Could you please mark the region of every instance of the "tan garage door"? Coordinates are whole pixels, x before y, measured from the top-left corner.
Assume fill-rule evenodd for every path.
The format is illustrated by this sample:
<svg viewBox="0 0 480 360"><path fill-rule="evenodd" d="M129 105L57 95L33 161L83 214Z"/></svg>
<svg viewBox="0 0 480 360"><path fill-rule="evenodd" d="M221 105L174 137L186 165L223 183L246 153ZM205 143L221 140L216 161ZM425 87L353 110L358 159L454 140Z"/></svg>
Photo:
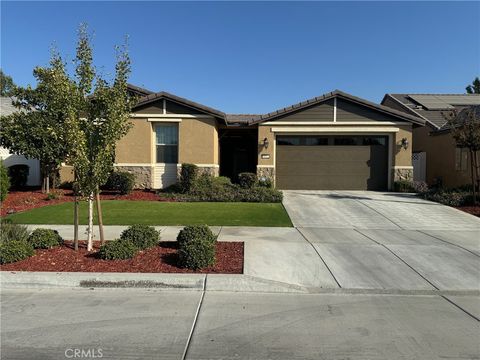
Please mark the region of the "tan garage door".
<svg viewBox="0 0 480 360"><path fill-rule="evenodd" d="M320 138L304 137L279 137L277 141L276 164L276 186L280 189L323 190L386 190L387 186L388 164L388 150L386 137L324 137ZM318 145L305 145L315 143Z"/></svg>

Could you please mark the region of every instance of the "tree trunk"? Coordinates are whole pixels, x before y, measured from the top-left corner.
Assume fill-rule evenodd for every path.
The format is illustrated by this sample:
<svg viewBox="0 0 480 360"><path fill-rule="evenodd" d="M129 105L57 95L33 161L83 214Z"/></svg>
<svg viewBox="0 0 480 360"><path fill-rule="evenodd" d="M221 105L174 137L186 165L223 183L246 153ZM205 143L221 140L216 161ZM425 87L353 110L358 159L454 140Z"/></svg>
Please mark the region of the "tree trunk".
<svg viewBox="0 0 480 360"><path fill-rule="evenodd" d="M99 191L97 188L96 197L97 212L98 218L98 223L100 236L101 244L104 245L105 243L104 233L103 228L103 217L102 213L101 204L99 193Z"/></svg>
<svg viewBox="0 0 480 360"><path fill-rule="evenodd" d="M88 218L87 239L87 251L92 251L93 249L93 203L94 195L95 194L91 193L88 198Z"/></svg>
<svg viewBox="0 0 480 360"><path fill-rule="evenodd" d="M475 186L475 192L473 201L473 205L475 206L477 201L476 196L480 190L480 180L478 162L477 151L473 151L472 155L473 157L474 162L475 178L475 183L474 188Z"/></svg>
<svg viewBox="0 0 480 360"><path fill-rule="evenodd" d="M46 193L49 194L50 190L50 181L49 183L50 178L49 174L47 174L46 179Z"/></svg>
<svg viewBox="0 0 480 360"><path fill-rule="evenodd" d="M75 251L78 251L78 243L79 239L78 238L79 218L79 207L78 198L75 194L74 201L74 247Z"/></svg>

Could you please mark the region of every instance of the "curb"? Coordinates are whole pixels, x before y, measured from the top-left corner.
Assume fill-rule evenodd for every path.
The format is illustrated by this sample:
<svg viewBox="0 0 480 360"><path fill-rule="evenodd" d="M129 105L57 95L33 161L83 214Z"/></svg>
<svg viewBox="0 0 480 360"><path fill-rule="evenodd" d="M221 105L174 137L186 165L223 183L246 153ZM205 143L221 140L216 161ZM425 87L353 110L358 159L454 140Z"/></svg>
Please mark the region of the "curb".
<svg viewBox="0 0 480 360"><path fill-rule="evenodd" d="M295 285L258 278L242 274L184 274L162 273L91 273L69 272L25 272L1 271L0 276L1 289L41 289L64 288L88 288L92 289L113 288L129 288L163 290L212 291L247 292L308 293L308 289Z"/></svg>

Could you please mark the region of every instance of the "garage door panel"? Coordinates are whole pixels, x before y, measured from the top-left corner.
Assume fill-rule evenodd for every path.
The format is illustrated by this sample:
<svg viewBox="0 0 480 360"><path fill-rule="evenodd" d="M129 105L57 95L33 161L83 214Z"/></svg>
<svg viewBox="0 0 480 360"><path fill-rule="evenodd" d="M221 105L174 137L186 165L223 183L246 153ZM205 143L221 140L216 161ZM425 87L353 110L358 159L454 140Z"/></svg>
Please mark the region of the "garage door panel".
<svg viewBox="0 0 480 360"><path fill-rule="evenodd" d="M387 185L387 147L377 145L365 146L361 145L351 146L303 146L277 145L276 158L276 186L280 189L347 190L384 190Z"/></svg>
<svg viewBox="0 0 480 360"><path fill-rule="evenodd" d="M371 170L365 162L344 162L340 163L333 161L322 162L321 166L319 166L315 163L304 161L300 161L298 162L284 162L278 165L276 170L278 176L288 176L291 174L300 174L304 176L312 175L317 176L328 176L333 174L341 176L344 175L357 175L368 176Z"/></svg>

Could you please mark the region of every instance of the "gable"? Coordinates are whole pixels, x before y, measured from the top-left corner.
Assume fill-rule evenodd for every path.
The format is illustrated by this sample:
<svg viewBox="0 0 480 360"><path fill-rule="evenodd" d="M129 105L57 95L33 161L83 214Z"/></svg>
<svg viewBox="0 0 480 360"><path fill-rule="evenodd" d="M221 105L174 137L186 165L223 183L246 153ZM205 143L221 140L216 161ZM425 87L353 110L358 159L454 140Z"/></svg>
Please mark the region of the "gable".
<svg viewBox="0 0 480 360"><path fill-rule="evenodd" d="M354 102L338 98L337 101L337 122L354 122L377 121L390 121L394 122L399 120L398 117L392 116L383 112L373 109L363 105L358 104Z"/></svg>
<svg viewBox="0 0 480 360"><path fill-rule="evenodd" d="M298 110L297 112L289 113L282 117L280 117L274 120L294 122L312 122L316 121L325 122L332 122L334 119L334 102L333 98L319 104L314 105L310 107Z"/></svg>
<svg viewBox="0 0 480 360"><path fill-rule="evenodd" d="M166 114L186 114L197 115L202 113L199 111L189 107L178 104L169 100L165 100L166 110ZM135 111L136 113L141 114L163 114L164 112L163 105L164 107L164 99L158 99L157 101L149 103L148 104L139 106Z"/></svg>

